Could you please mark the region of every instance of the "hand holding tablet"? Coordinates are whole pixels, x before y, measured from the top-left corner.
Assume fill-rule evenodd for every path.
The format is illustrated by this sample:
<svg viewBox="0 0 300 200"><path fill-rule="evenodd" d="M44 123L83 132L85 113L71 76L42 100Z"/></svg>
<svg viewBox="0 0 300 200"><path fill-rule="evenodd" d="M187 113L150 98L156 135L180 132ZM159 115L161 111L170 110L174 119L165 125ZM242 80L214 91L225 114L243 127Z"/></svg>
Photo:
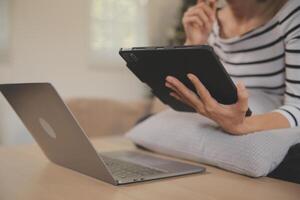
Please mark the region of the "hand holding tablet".
<svg viewBox="0 0 300 200"><path fill-rule="evenodd" d="M142 47L127 49L121 49L119 53L126 62L128 67L140 80L148 85L156 96L163 102L178 111L191 112L197 111L194 106L189 103L184 101L184 103L175 95L174 90L171 86L175 87L178 83L188 91L195 95L200 99L204 96L199 95L194 83L186 76L189 74L193 74L210 96L217 102L224 105L232 105L238 103L238 96L236 87L227 73L211 47L204 45L200 46L163 47ZM167 77L173 78L175 85L165 81ZM248 108L247 116L251 115L251 112Z"/></svg>

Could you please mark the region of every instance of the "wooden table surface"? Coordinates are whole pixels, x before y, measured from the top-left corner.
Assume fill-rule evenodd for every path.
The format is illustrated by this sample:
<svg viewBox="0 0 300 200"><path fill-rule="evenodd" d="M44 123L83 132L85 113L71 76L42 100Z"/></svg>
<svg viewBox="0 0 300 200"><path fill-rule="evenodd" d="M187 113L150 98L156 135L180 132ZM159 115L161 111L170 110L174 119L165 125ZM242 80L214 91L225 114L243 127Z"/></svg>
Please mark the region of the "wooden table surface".
<svg viewBox="0 0 300 200"><path fill-rule="evenodd" d="M70 199L74 200L78 199L101 200L154 200L156 199L171 200L251 200L264 199L277 200L300 200L300 185L290 183L267 178L253 179L208 166L206 174L193 175L129 185L121 186L114 186L98 180L82 175L78 173L50 163L42 153L37 145L26 145L28 146L4 147L0 147L0 200L53 200ZM96 148L100 151L131 149L136 148L128 141L121 138L105 138L92 141Z"/></svg>

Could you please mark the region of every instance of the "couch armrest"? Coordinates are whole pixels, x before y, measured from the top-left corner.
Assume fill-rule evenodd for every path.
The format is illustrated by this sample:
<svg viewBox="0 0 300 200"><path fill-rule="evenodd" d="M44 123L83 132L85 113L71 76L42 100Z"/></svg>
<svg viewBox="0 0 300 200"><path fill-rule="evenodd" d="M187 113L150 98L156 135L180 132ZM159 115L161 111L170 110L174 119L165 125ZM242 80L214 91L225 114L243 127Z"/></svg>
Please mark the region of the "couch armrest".
<svg viewBox="0 0 300 200"><path fill-rule="evenodd" d="M101 136L122 134L129 130L129 129L133 127L137 120L147 114L148 110L149 110L150 102L146 101L126 102L119 102L114 100L104 99L95 99L76 98L67 100L67 104L73 114L83 129L89 137L94 137Z"/></svg>
<svg viewBox="0 0 300 200"><path fill-rule="evenodd" d="M150 113L154 113L152 114L158 113L165 110L165 109L170 108L168 105L166 105L160 101L157 97L154 97L152 103L150 111Z"/></svg>

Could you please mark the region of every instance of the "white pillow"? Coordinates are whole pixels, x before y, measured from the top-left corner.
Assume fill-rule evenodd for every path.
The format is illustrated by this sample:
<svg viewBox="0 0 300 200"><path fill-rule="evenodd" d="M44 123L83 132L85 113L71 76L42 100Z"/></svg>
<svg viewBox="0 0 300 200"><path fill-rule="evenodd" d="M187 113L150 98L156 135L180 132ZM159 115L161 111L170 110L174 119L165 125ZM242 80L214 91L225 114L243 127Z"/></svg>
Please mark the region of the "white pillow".
<svg viewBox="0 0 300 200"><path fill-rule="evenodd" d="M176 157L190 160L215 166L234 172L254 177L265 176L277 167L283 159L291 146L300 142L300 129L298 128L276 130L260 132L243 136L235 136L229 135L220 130L214 122L195 113L184 113L171 110L167 110L152 117L133 128L127 135L133 142L153 151Z"/></svg>

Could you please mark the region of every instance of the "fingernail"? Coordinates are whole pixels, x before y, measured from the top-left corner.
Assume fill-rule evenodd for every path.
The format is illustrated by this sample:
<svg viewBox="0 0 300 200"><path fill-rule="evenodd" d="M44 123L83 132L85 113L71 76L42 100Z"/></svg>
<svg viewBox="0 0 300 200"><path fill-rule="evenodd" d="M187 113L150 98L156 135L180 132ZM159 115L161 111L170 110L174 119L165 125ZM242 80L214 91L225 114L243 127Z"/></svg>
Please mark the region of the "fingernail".
<svg viewBox="0 0 300 200"><path fill-rule="evenodd" d="M171 76L169 76L167 80L168 82L173 83L175 82L175 79Z"/></svg>
<svg viewBox="0 0 300 200"><path fill-rule="evenodd" d="M192 74L188 74L187 76L189 79L193 79L193 75Z"/></svg>

